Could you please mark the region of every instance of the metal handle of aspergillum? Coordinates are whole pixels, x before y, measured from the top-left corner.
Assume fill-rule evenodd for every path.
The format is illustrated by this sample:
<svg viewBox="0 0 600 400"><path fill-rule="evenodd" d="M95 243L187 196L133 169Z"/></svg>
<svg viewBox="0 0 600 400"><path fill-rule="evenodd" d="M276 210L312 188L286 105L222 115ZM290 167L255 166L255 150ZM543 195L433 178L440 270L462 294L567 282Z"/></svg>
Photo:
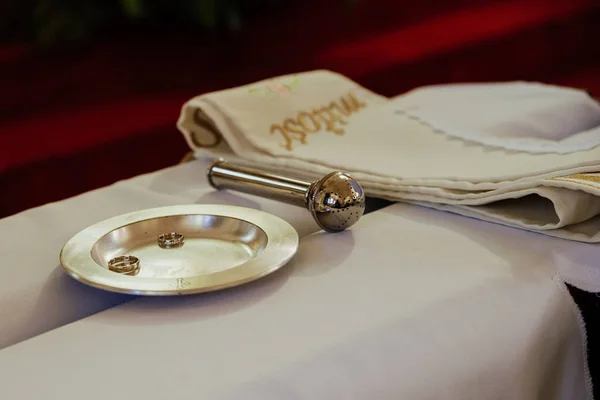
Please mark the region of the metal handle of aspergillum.
<svg viewBox="0 0 600 400"><path fill-rule="evenodd" d="M216 189L229 189L272 199L307 208L319 226L327 232L340 232L355 224L363 215L365 208L365 195L361 186L350 174L340 171L331 172L317 181L309 182L279 175L256 169L230 164L222 159L218 159L210 166L207 173L209 183Z"/></svg>

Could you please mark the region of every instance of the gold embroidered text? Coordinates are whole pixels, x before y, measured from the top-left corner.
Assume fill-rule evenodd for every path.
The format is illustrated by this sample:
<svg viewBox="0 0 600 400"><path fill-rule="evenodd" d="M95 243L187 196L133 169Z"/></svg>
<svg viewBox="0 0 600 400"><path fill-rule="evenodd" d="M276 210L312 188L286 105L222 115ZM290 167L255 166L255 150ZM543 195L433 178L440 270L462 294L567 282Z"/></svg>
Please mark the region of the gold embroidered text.
<svg viewBox="0 0 600 400"><path fill-rule="evenodd" d="M347 120L344 118L365 108L367 104L356 97L355 93L351 91L346 96L341 96L339 101L332 101L329 105L313 108L310 112L306 111L302 111L297 114L295 118L287 118L280 124L274 124L270 126L270 134L280 134L284 140L279 145L291 151L293 148L293 143L296 142L303 144L307 144L307 135L319 132L323 130L342 136L345 132L343 126L347 125Z"/></svg>

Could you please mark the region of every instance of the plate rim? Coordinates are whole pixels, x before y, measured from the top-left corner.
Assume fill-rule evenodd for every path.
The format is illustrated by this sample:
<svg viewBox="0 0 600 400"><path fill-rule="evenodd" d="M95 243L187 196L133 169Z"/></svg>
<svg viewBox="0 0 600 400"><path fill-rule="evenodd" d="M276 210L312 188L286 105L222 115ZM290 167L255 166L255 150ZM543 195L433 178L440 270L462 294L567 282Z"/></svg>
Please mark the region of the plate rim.
<svg viewBox="0 0 600 400"><path fill-rule="evenodd" d="M61 266L66 273L74 279L89 286L112 292L135 295L158 296L185 295L220 290L249 283L273 273L288 263L296 253L299 245L299 234L291 224L279 217L264 211L240 206L209 204L194 204L157 207L121 214L95 223L81 230L69 239L60 251L59 258ZM255 225L264 231L267 236L267 244L259 255L239 265L222 271L182 278L151 278L131 276L117 274L98 264L92 257L92 249L99 239L115 229L145 220L179 215L214 215L240 219Z"/></svg>

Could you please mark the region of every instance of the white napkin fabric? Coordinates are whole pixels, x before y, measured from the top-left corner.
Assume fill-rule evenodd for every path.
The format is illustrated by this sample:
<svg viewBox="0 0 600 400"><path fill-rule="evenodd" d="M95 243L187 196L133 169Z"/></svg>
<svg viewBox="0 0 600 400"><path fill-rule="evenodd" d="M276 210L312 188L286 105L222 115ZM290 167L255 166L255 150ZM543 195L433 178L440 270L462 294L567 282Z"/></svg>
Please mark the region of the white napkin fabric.
<svg viewBox="0 0 600 400"><path fill-rule="evenodd" d="M569 153L590 149L600 145L600 105L584 91L531 82L509 82L507 83L461 84L441 85L419 88L400 97L396 103L398 111L420 119L446 134L487 146L532 153Z"/></svg>
<svg viewBox="0 0 600 400"><path fill-rule="evenodd" d="M193 98L183 106L177 125L198 157L222 157L248 165L313 180L334 169L346 170L354 175L369 196L416 203L510 226L582 242L600 242L600 173L600 148L595 128L599 120L598 107L586 94L572 89L517 82L475 85L427 87L390 99L367 90L346 77L330 71L318 70L266 80Z"/></svg>

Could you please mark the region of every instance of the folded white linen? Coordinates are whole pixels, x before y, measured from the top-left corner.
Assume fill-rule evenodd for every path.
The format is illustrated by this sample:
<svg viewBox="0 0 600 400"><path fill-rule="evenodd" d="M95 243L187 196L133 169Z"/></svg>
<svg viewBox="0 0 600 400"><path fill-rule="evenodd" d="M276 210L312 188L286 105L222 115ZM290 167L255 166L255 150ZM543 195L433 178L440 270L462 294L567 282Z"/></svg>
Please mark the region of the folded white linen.
<svg viewBox="0 0 600 400"><path fill-rule="evenodd" d="M437 85L415 89L397 99L398 110L425 121L446 134L488 146L533 153L570 153L589 149L600 145L600 105L584 91L563 87L531 82L507 82L505 83L482 83Z"/></svg>
<svg viewBox="0 0 600 400"><path fill-rule="evenodd" d="M600 221L595 218L600 212L600 175L593 173L600 171L600 108L587 94L571 89L539 84L515 83L458 86L454 88L443 86L418 89L390 100L364 88L344 76L328 71L318 70L266 80L248 85L202 95L189 100L183 107L177 124L191 148L201 157L224 157L253 166L276 170L301 177L315 178L334 169L348 170L360 181L368 195L396 201L413 202L524 229L578 241L600 242ZM472 119L469 111L474 105L476 114Z"/></svg>

